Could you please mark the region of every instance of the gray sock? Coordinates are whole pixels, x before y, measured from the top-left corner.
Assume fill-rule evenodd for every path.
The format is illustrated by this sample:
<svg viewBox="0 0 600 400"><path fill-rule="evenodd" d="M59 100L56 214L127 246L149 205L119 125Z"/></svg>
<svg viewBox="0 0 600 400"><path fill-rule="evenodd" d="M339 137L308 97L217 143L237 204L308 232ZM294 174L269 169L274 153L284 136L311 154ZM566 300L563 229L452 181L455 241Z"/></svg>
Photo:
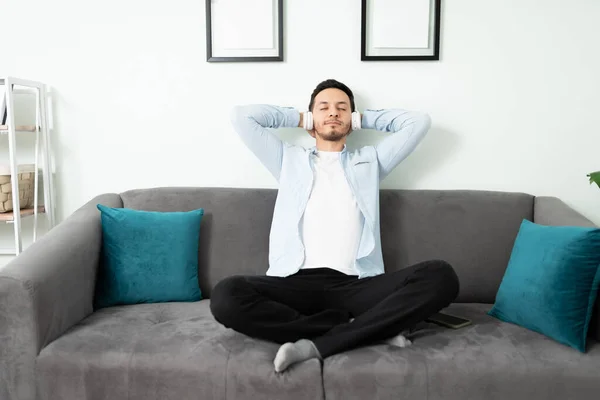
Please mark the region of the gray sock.
<svg viewBox="0 0 600 400"><path fill-rule="evenodd" d="M396 336L388 339L383 342L385 343L394 346L403 348L406 347L410 346L412 343L404 334L400 334Z"/></svg>
<svg viewBox="0 0 600 400"><path fill-rule="evenodd" d="M306 339L302 339L292 343L284 343L279 349L275 357L274 362L275 371L280 372L285 370L292 364L314 358L321 358L321 357L316 347L312 341Z"/></svg>

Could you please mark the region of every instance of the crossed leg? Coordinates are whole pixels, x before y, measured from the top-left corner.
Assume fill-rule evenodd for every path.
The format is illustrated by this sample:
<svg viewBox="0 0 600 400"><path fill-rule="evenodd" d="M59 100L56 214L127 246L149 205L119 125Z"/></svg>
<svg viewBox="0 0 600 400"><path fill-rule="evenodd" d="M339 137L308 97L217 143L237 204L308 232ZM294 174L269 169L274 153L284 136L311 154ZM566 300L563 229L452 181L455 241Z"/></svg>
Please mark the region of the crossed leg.
<svg viewBox="0 0 600 400"><path fill-rule="evenodd" d="M211 310L217 321L228 327L251 336L273 341L282 345L274 361L276 371L283 371L292 364L314 357L323 358L356 347L392 338L449 305L458 296L459 284L456 273L447 262L440 260L430 260L393 272L361 279L328 269L305 270L286 278L255 276L238 276L226 278L214 288L211 298Z"/></svg>

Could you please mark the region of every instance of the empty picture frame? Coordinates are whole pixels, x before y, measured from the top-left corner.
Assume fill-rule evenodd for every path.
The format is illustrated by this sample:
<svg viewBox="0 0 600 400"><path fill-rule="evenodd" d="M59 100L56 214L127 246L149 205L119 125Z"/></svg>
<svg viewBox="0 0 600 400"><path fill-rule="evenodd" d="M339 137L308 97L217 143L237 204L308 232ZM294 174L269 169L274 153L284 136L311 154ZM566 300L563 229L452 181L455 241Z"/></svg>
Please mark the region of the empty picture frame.
<svg viewBox="0 0 600 400"><path fill-rule="evenodd" d="M441 0L362 0L361 21L361 61L420 60L439 60Z"/></svg>
<svg viewBox="0 0 600 400"><path fill-rule="evenodd" d="M206 18L207 62L245 62L268 61L283 61L283 0L206 0Z"/></svg>

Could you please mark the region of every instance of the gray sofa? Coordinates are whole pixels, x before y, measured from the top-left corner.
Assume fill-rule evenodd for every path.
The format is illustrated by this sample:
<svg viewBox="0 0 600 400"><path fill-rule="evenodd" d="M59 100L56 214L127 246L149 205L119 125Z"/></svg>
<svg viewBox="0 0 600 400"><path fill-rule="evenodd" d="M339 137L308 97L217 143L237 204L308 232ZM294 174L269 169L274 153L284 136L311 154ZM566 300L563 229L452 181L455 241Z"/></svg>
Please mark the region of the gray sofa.
<svg viewBox="0 0 600 400"><path fill-rule="evenodd" d="M295 399L512 399L599 399L600 388L600 331L596 308L586 355L544 336L486 315L494 300L522 219L550 225L594 225L558 199L517 193L483 191L381 190L381 234L386 268L389 272L429 258L444 258L455 267L462 286L458 298L446 311L474 320L474 325L454 331L423 322L412 335L413 345L405 349L383 344L362 347L327 358L321 363L315 359L296 365L279 375L273 371L273 359L279 345L244 336L219 325L209 311L210 291L220 279L233 274L264 274L267 267L268 238L276 191L270 189L198 188L153 188L103 195L91 200L0 271L0 400L50 399L74 400ZM201 228L199 252L199 284L206 299L193 303L142 304L93 310L92 303L101 245L101 229L97 202L108 206L160 211L206 209Z"/></svg>

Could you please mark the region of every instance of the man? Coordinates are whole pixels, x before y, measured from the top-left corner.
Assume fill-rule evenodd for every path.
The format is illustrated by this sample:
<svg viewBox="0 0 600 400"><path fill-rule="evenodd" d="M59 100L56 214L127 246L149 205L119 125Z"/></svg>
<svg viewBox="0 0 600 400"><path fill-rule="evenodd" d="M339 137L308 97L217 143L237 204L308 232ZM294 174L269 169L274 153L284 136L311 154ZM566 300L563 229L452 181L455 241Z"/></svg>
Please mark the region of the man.
<svg viewBox="0 0 600 400"><path fill-rule="evenodd" d="M250 336L282 344L274 360L275 371L282 372L292 364L316 357L320 359L362 345L388 340L401 346L408 344L402 333L450 304L457 296L459 289L458 279L452 267L443 260L425 261L392 273L384 273L379 226L379 182L413 151L430 127L429 115L400 109L366 110L360 117L360 127L391 133L376 146L366 146L354 151L346 150L346 139L352 129L352 114L356 109L352 91L344 84L331 79L320 83L312 94L308 110L312 112L313 126L309 131L317 145L308 149L283 142L268 129L284 127L303 127L305 118L311 117L292 108L263 105L238 106L232 111L233 126L243 141L278 181L279 187L270 234L269 267L265 276L234 276L226 278L216 285L211 295L211 310L216 320L227 327Z"/></svg>

